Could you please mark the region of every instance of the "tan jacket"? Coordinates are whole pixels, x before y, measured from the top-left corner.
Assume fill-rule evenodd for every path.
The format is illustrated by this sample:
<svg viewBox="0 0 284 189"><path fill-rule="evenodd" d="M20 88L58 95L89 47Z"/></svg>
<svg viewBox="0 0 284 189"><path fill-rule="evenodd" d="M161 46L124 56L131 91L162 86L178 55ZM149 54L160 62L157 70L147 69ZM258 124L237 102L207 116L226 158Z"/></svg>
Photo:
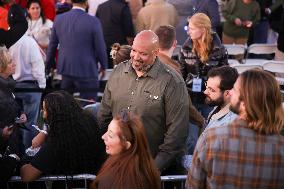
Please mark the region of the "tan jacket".
<svg viewBox="0 0 284 189"><path fill-rule="evenodd" d="M168 25L177 26L178 22L178 15L176 10L174 6L168 3L167 3L163 0L148 0L145 6L139 12L136 21L136 28L137 32L139 32L143 30L150 30L154 31L160 26L164 25Z"/></svg>
<svg viewBox="0 0 284 189"><path fill-rule="evenodd" d="M138 13L143 6L143 4L142 0L126 0L126 3L127 1L131 12L133 23L137 22L136 21L136 20Z"/></svg>

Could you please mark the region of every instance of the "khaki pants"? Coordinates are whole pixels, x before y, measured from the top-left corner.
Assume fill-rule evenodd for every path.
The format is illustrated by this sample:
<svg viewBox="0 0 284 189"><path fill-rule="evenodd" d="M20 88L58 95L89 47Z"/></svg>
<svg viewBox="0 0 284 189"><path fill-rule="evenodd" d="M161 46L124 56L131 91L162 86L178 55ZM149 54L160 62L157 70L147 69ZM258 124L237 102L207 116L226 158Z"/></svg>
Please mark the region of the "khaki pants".
<svg viewBox="0 0 284 189"><path fill-rule="evenodd" d="M222 43L225 44L241 44L246 45L246 44L248 40L248 38L236 38L228 36L227 35L223 33L222 36ZM239 62L243 62L242 61L244 57L244 55L235 55L234 58L235 59L239 61Z"/></svg>
<svg viewBox="0 0 284 189"><path fill-rule="evenodd" d="M228 36L227 35L223 33L222 36L222 43L225 44L241 44L245 45L247 43L248 39L249 38L244 37L240 38L236 38Z"/></svg>

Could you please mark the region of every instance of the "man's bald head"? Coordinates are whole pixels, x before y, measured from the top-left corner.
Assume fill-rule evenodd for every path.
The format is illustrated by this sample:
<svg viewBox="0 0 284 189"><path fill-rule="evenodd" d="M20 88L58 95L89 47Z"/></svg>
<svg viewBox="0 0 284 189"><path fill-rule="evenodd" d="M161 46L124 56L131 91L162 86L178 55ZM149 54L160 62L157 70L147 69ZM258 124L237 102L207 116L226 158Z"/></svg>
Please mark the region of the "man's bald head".
<svg viewBox="0 0 284 189"><path fill-rule="evenodd" d="M157 35L152 31L148 30L144 30L137 34L133 41L132 50L130 56L131 56L132 66L135 70L136 72L140 72L145 73L149 70L154 63L156 59L157 55L159 51L159 39Z"/></svg>
<svg viewBox="0 0 284 189"><path fill-rule="evenodd" d="M144 30L140 32L136 35L136 36L134 40L134 41L137 40L142 41L146 44L144 45L151 45L148 47L150 47L154 48L151 50L157 50L159 47L159 39L158 37L153 31L149 30Z"/></svg>

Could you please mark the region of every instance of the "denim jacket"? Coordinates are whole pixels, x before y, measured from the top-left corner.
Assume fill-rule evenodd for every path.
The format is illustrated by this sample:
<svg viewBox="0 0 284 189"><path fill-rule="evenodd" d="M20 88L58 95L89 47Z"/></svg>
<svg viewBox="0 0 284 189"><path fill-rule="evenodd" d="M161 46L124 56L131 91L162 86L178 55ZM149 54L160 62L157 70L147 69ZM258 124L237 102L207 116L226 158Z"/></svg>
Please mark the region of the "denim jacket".
<svg viewBox="0 0 284 189"><path fill-rule="evenodd" d="M208 125L207 123L206 129L214 127L227 125L236 119L238 115L229 110L229 106L230 106L229 104L216 113L212 115L212 114L215 110L218 107L215 107L209 115L210 120L208 120Z"/></svg>

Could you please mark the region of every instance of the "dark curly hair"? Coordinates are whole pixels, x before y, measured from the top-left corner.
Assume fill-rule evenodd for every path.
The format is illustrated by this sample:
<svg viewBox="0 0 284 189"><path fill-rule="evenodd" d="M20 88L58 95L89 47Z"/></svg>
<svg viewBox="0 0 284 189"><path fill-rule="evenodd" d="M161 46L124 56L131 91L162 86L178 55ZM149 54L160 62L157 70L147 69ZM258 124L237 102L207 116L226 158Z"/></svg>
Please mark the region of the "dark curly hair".
<svg viewBox="0 0 284 189"><path fill-rule="evenodd" d="M89 173L96 174L105 158L104 153L104 147L99 135L98 125L95 119L91 115L84 111L70 94L64 91L56 91L45 96L44 100L45 108L47 112L47 116L46 121L50 128L47 140L47 144L52 146L57 157L57 164L55 172L57 174L62 174L71 175L81 173Z"/></svg>

